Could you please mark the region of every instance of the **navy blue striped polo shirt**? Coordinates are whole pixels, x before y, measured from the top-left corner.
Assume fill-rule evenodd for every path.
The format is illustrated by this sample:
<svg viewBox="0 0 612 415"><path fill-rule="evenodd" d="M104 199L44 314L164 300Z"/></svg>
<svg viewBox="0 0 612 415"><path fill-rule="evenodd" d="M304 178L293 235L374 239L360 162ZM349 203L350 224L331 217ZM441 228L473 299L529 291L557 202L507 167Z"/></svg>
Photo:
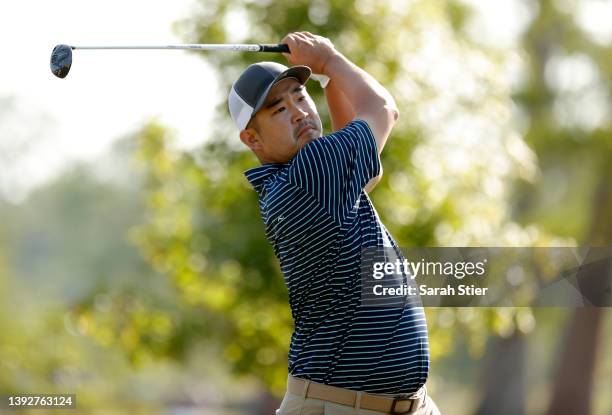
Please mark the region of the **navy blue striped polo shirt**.
<svg viewBox="0 0 612 415"><path fill-rule="evenodd" d="M371 178L376 177L381 172L376 142L367 122L354 119L342 129L307 143L289 162L282 164L267 164L248 170L245 175L257 192L261 214L266 227L266 234L280 263L288 291L294 326L289 353L289 373L294 376L334 386L373 393L410 393L419 389L426 381L429 369L429 353L427 327L423 308L408 305L393 308L364 306L361 301L360 257L363 248L387 246L396 247L396 243L381 222L364 188Z"/></svg>

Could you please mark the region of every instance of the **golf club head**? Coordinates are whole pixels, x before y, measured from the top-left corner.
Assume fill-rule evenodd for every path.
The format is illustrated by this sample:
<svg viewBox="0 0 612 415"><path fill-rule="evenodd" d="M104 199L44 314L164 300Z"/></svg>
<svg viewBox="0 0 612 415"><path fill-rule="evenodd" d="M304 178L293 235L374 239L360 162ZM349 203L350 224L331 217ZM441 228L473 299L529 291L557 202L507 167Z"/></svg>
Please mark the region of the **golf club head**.
<svg viewBox="0 0 612 415"><path fill-rule="evenodd" d="M70 70L72 62L72 49L70 46L61 44L54 47L51 56L50 65L52 73L56 76L60 78L65 78Z"/></svg>

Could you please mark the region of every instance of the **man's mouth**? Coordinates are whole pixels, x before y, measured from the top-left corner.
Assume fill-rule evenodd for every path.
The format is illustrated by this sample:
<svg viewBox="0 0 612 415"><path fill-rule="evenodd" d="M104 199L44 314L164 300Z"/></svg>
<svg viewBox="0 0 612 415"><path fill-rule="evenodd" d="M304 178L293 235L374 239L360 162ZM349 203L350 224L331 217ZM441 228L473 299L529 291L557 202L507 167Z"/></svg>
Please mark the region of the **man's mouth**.
<svg viewBox="0 0 612 415"><path fill-rule="evenodd" d="M307 125L298 131L297 137L299 137L303 134L314 127Z"/></svg>

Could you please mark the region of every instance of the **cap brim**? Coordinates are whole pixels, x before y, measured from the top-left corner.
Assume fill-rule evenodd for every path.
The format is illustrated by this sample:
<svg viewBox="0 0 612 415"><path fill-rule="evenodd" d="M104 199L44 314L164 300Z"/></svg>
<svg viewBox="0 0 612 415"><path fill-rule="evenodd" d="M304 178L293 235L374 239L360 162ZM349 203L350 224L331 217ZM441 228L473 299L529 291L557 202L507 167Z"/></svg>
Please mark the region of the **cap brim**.
<svg viewBox="0 0 612 415"><path fill-rule="evenodd" d="M266 89L258 101L252 112L253 116L260 110L264 103L269 93L273 86L282 80L288 78L294 78L303 85L307 82L310 77L312 72L310 68L306 66L299 65L291 67L279 74L273 81Z"/></svg>

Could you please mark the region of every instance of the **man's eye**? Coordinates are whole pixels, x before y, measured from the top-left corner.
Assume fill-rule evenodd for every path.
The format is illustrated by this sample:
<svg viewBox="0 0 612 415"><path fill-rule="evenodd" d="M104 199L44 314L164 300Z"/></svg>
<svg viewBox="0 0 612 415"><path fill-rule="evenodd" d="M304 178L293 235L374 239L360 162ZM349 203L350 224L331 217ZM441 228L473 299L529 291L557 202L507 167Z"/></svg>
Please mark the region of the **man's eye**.
<svg viewBox="0 0 612 415"><path fill-rule="evenodd" d="M276 114L281 112L285 110L285 107L279 107L278 109L273 112L273 114Z"/></svg>
<svg viewBox="0 0 612 415"><path fill-rule="evenodd" d="M299 96L298 99L298 101L304 101L306 97L304 96Z"/></svg>

